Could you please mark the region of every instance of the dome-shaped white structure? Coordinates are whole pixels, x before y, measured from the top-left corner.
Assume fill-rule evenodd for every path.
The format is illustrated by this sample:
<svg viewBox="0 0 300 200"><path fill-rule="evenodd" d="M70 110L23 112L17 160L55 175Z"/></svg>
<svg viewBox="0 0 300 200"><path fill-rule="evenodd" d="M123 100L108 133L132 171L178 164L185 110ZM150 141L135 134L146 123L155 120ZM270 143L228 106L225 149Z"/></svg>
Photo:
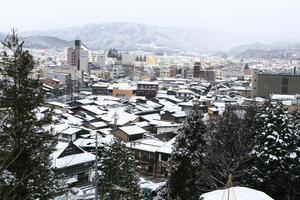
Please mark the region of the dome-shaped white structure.
<svg viewBox="0 0 300 200"><path fill-rule="evenodd" d="M272 198L263 192L249 188L243 187L230 187L230 188L222 190L218 190L206 193L202 195L201 194L200 200L273 200Z"/></svg>

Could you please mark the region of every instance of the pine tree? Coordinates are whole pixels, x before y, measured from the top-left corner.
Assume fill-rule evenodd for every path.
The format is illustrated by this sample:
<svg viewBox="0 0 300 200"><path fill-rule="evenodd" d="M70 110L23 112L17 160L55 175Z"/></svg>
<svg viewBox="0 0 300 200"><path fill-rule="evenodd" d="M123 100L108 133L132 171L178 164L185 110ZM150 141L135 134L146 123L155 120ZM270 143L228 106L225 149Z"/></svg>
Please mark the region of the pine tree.
<svg viewBox="0 0 300 200"><path fill-rule="evenodd" d="M251 158L249 153L252 149L253 144L252 141L252 131L254 127L256 108L253 106L246 108L235 106L228 106L222 114L215 120L210 122L209 127L206 152L206 156L203 167L204 174L201 178L202 188L203 192L224 188L228 179L229 175L233 176L234 185L240 185L245 183L245 175L249 167L249 163Z"/></svg>
<svg viewBox="0 0 300 200"><path fill-rule="evenodd" d="M300 121L298 115L293 115L284 110L284 106L280 103L274 105L267 103L260 108L256 119L257 127L254 136L255 147L252 152L253 160L253 166L249 175L250 177L250 185L267 193L275 199L292 199L297 191L299 194L300 172L300 162L299 158L300 154Z"/></svg>
<svg viewBox="0 0 300 200"><path fill-rule="evenodd" d="M99 184L100 192L100 196L102 196L102 199L117 200L137 200L141 199L141 192L138 184L139 178L138 180L137 169L135 163L135 159L133 154L126 146L122 141L116 139L110 146L106 147L102 154L101 169L101 174Z"/></svg>
<svg viewBox="0 0 300 200"><path fill-rule="evenodd" d="M31 72L34 66L33 56L27 51L23 50L23 42L20 42L14 29L3 44L5 50L3 53L0 65L0 72L1 76L0 85L0 108L4 118L1 119L0 134L0 170L1 176L4 179L0 180L1 185L0 192L0 199L49 199L54 189L54 176L51 170L51 163L50 156L54 149L57 140L48 132L43 129L43 126L50 123L51 119L51 113L45 113L43 118L37 118L37 108L42 105L43 99L39 81L30 78ZM5 177L10 179L6 182Z"/></svg>
<svg viewBox="0 0 300 200"><path fill-rule="evenodd" d="M193 106L193 110L190 116L188 116L183 125L177 136L176 141L174 145L174 149L171 155L169 174L169 179L167 183L169 194L169 198L174 199L180 199L184 200L189 199L189 200L198 199L200 195L199 182L198 182L201 172L201 167L203 163L204 155L206 126L203 121L203 116L200 110L200 106L197 104Z"/></svg>

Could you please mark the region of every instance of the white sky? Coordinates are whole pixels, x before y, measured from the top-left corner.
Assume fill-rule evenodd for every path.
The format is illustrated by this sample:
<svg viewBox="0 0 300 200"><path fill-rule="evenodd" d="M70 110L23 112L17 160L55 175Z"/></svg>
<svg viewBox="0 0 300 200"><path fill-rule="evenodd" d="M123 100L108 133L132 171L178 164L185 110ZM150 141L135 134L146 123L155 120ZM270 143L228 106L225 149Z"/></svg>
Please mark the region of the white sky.
<svg viewBox="0 0 300 200"><path fill-rule="evenodd" d="M16 27L19 31L42 30L73 26L79 26L91 23L120 22L135 22L152 25L186 27L198 27L211 30L219 30L277 38L300 38L300 0L0 0L0 31L4 32L8 32L11 27Z"/></svg>

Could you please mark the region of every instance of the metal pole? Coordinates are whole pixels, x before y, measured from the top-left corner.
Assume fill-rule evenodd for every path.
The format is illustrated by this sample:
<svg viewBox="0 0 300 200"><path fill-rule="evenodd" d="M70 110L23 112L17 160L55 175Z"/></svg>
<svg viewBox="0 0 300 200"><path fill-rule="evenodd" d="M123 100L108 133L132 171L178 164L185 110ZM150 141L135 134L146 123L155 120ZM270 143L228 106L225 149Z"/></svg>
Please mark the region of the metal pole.
<svg viewBox="0 0 300 200"><path fill-rule="evenodd" d="M98 175L98 139L97 134L96 132L96 137L95 152L96 150L95 155L95 200L98 200L98 178L99 180Z"/></svg>

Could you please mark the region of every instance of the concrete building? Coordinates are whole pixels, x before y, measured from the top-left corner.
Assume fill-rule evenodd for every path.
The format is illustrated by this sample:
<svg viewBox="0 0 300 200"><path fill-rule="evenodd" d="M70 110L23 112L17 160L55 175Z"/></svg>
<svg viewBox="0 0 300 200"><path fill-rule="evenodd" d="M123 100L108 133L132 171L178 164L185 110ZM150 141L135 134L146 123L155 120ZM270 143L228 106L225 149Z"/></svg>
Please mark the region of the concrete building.
<svg viewBox="0 0 300 200"><path fill-rule="evenodd" d="M210 82L215 82L217 76L217 72L215 70L207 69L202 69L201 66L201 62L195 62L194 67L193 73L194 77L194 78L198 78L206 80Z"/></svg>
<svg viewBox="0 0 300 200"><path fill-rule="evenodd" d="M105 66L105 55L103 54L97 54L96 64L101 68Z"/></svg>
<svg viewBox="0 0 300 200"><path fill-rule="evenodd" d="M152 55L146 57L146 64L151 65L157 65L157 58L154 56L150 56Z"/></svg>
<svg viewBox="0 0 300 200"><path fill-rule="evenodd" d="M113 79L117 79L124 78L125 76L125 72L123 66L120 64L116 64L118 63L111 65L110 78Z"/></svg>
<svg viewBox="0 0 300 200"><path fill-rule="evenodd" d="M201 62L195 62L194 64L193 73L193 77L198 78L200 75L201 66Z"/></svg>
<svg viewBox="0 0 300 200"><path fill-rule="evenodd" d="M70 84L71 81L72 83L71 74L67 73L58 72L50 71L48 72L48 76L58 80L61 83L59 84L66 85Z"/></svg>
<svg viewBox="0 0 300 200"><path fill-rule="evenodd" d="M137 96L145 96L149 98L152 98L156 96L158 92L159 84L156 82L144 81L140 81L142 82L138 82L136 93Z"/></svg>
<svg viewBox="0 0 300 200"><path fill-rule="evenodd" d="M88 50L80 50L80 57L79 61L80 61L79 65L79 69L77 70L82 71L85 73L88 73L89 75L89 71L90 71L88 67L88 63L89 59Z"/></svg>
<svg viewBox="0 0 300 200"><path fill-rule="evenodd" d="M67 52L67 61L68 65L75 66L76 66L77 70L77 75L80 77L82 77L83 73L89 73L88 63L89 61L89 56L88 51L87 49L82 47L81 40L75 40L75 47L69 48Z"/></svg>
<svg viewBox="0 0 300 200"><path fill-rule="evenodd" d="M238 67L225 67L220 70L220 75L221 75L223 79L229 80L233 78L239 78L243 76L243 72L242 68Z"/></svg>
<svg viewBox="0 0 300 200"><path fill-rule="evenodd" d="M197 78L203 79L208 81L210 82L214 82L216 81L217 73L215 70L200 70L199 76Z"/></svg>
<svg viewBox="0 0 300 200"><path fill-rule="evenodd" d="M253 98L258 97L262 97L269 98L271 94L287 94L291 95L300 94L300 75L296 69L295 67L295 71L292 73L277 73L263 72L257 69L253 70L252 75L252 96Z"/></svg>
<svg viewBox="0 0 300 200"><path fill-rule="evenodd" d="M136 54L125 52L127 53L123 53L122 56L122 64L129 65L134 65L136 58Z"/></svg>
<svg viewBox="0 0 300 200"><path fill-rule="evenodd" d="M107 87L108 93L109 94L110 94L115 97L130 97L134 95L136 91L137 87L136 84L134 84L125 82L123 83L116 83L110 84L108 88Z"/></svg>
<svg viewBox="0 0 300 200"><path fill-rule="evenodd" d="M67 53L67 64L73 66L77 65L75 63L75 58L77 57L78 59L78 57L75 52L75 50L72 46L71 48L68 48Z"/></svg>
<svg viewBox="0 0 300 200"><path fill-rule="evenodd" d="M181 68L181 73L183 78L188 79L193 79L193 68L192 68L188 66L185 66Z"/></svg>
<svg viewBox="0 0 300 200"><path fill-rule="evenodd" d="M135 69L134 65L130 64L122 64L124 72L124 76L127 77L129 77L132 81L133 79L133 78L135 75Z"/></svg>
<svg viewBox="0 0 300 200"><path fill-rule="evenodd" d="M160 72L160 78L169 78L170 76L170 70L166 69L161 69Z"/></svg>

